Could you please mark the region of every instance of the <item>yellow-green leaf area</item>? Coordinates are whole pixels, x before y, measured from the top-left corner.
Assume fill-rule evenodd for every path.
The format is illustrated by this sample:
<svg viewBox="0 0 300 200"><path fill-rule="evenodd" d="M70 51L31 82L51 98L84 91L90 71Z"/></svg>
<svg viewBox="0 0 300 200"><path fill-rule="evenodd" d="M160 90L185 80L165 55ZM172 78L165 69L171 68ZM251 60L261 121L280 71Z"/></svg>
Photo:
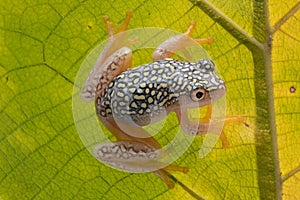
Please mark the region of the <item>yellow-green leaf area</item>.
<svg viewBox="0 0 300 200"><path fill-rule="evenodd" d="M299 187L300 155L299 127L300 113L300 21L299 2L295 0L285 2L257 0L223 1L219 0L163 1L154 0L142 1L103 1L16 0L0 2L0 114L0 199L180 199L300 199ZM195 20L197 25L192 37L197 38L212 36L214 40L213 44L203 46L217 66L219 72L227 85L226 102L226 117L244 116L249 127L239 123L227 125L224 130L230 144L229 148L223 148L220 140L206 157L199 158L199 150L204 137L197 137L189 149L175 163L181 166L187 166L190 171L186 174L175 172L169 175L176 185L171 191L154 173L128 173L113 169L99 162L86 150L77 133L72 114L72 93L77 72L83 61L94 48L107 38L106 28L102 21L102 16L107 15L115 22L122 22L127 10L132 10L134 15L128 28L153 27L167 28L184 33L190 20ZM174 115L170 115L162 132L162 143L168 142L172 136L169 132L178 128L178 123ZM134 63L144 63L151 61L151 55L144 52L134 55Z"/></svg>
<svg viewBox="0 0 300 200"><path fill-rule="evenodd" d="M300 63L299 59L300 45L300 33L299 35L300 25L299 21L300 13L297 9L297 5L299 9L299 2L290 1L287 3L281 3L279 4L274 2L271 8L274 12L274 19L278 22L273 24L278 28L274 35L273 66L274 71L273 75L274 79L274 89L276 110L278 134L278 141L280 165L283 183L283 194L286 199L295 199L299 198L300 194L298 189L300 185L299 181L300 161L300 153L299 149L300 145L299 134L300 127L298 122L300 118L300 96L297 90L300 85ZM285 23L281 22L285 19L277 15L276 10L281 9L287 13L288 13Z"/></svg>

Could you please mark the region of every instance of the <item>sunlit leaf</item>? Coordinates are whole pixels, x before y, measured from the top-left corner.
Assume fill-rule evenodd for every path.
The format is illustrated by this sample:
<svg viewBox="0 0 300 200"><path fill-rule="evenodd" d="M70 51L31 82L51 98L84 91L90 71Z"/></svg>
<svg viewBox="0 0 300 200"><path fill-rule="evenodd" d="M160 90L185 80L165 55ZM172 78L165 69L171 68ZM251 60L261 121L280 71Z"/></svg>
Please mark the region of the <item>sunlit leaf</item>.
<svg viewBox="0 0 300 200"><path fill-rule="evenodd" d="M220 0L162 1L155 0L143 1L107 1L15 0L11 1L3 0L0 5L0 199L173 199L281 199L281 194L284 199L300 199L300 141L299 137L300 105L300 4L298 0L278 1L255 0L225 1ZM200 160L198 156L199 145L203 138L197 138L191 147L175 164L186 166L191 170L187 174L173 173L169 175L177 184L171 191L154 173L132 174L112 169L96 160L86 149L77 134L72 115L72 93L77 71L85 58L99 43L107 38L106 28L102 21L102 15L109 15L114 22L121 22L127 10L133 10L134 15L129 28L148 27L162 27L184 32L190 20L198 22L193 37L198 38L210 36L214 38L214 44L204 46L217 66L227 86L227 117L244 115L249 127L239 124L227 125L224 130L230 143L229 148L222 148L220 141L208 155ZM136 58L147 62L152 59L140 54ZM174 129L171 122L165 129L165 133Z"/></svg>

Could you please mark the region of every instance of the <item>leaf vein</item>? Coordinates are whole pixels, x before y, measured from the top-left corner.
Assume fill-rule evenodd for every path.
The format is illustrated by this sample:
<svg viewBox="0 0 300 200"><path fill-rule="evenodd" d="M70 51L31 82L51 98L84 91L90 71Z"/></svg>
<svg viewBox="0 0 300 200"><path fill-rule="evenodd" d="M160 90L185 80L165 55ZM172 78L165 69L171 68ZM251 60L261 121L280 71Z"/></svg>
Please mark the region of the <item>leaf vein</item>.
<svg viewBox="0 0 300 200"><path fill-rule="evenodd" d="M274 34L277 30L281 28L282 24L283 26L285 22L297 12L300 8L300 2L299 2L294 6L280 19L275 24L271 31L271 34Z"/></svg>

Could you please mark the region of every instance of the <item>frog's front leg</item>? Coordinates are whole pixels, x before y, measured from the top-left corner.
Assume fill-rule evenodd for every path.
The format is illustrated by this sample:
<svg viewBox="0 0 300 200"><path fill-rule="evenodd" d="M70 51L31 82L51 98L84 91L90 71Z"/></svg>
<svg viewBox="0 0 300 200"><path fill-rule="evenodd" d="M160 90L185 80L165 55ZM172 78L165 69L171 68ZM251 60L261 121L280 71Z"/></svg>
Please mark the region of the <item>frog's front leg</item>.
<svg viewBox="0 0 300 200"><path fill-rule="evenodd" d="M182 167L171 164L164 167L160 169L156 169L157 166L162 166L163 163L160 163L154 159L159 158L162 154L161 150L161 145L145 130L141 127L135 126L129 126L125 123L117 121L112 118L108 118L100 117L100 119L107 129L115 136L117 140L116 142L101 144L94 148L94 156L98 159L114 167L128 171L135 172L147 172L152 171L166 183L169 188L172 188L176 185L170 180L166 171L179 171L185 173L189 172L186 167ZM132 133L137 133L143 137L136 137L132 136Z"/></svg>
<svg viewBox="0 0 300 200"><path fill-rule="evenodd" d="M195 27L195 22L191 21L187 30L185 33L174 36L169 38L157 47L153 54L153 59L156 60L161 60L166 58L170 58L175 52L179 50L183 52L188 59L190 57L188 53L185 48L189 47L190 46L194 46L198 44L210 44L214 41L211 37L207 38L195 39L192 40L191 37L193 31ZM193 40L194 40L196 41L194 43Z"/></svg>
<svg viewBox="0 0 300 200"><path fill-rule="evenodd" d="M225 134L223 130L223 127L229 124L234 123L242 123L247 126L244 117L239 116L237 117L227 118L223 120L215 121L211 121L212 109L212 104L208 104L206 114L204 118L197 121L193 120L193 121L189 119L187 110L177 110L175 111L179 122L181 127L186 134L194 135L194 136L198 135L202 135L207 134L209 129L212 133L219 133L223 148L224 147L228 147L229 143Z"/></svg>

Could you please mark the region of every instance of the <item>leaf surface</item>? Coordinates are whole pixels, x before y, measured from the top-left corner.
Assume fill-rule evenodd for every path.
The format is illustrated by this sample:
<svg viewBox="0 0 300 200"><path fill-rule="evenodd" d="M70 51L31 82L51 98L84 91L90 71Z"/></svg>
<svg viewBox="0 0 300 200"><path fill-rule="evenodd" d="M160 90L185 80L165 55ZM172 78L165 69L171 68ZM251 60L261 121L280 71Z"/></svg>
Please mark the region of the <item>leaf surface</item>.
<svg viewBox="0 0 300 200"><path fill-rule="evenodd" d="M179 2L174 0L168 1L102 1L44 0L34 1L16 0L8 2L5 0L0 2L0 47L1 51L0 64L0 199L191 199L300 199L300 141L299 137L300 105L300 4L298 0L280 1L246 0L234 1L208 0ZM127 10L133 10L134 15L129 28L148 27L152 26L172 29L181 32L185 31L190 20L198 22L193 37L198 38L211 36L215 39L212 45L204 46L216 64L227 86L227 117L245 115L249 127L238 124L226 126L225 131L231 146L225 149L218 142L208 156L201 159L198 156L199 145L203 138L197 138L191 147L175 164L188 166L190 170L188 174L172 173L171 177L177 182L176 187L171 191L154 173L132 174L115 170L100 163L86 150L77 134L72 115L72 92L77 72L85 57L100 43L107 38L106 28L102 21L102 15L109 15L114 22L121 22ZM148 62L152 58L141 53L135 58L139 62ZM165 129L165 134L178 125L170 122Z"/></svg>

